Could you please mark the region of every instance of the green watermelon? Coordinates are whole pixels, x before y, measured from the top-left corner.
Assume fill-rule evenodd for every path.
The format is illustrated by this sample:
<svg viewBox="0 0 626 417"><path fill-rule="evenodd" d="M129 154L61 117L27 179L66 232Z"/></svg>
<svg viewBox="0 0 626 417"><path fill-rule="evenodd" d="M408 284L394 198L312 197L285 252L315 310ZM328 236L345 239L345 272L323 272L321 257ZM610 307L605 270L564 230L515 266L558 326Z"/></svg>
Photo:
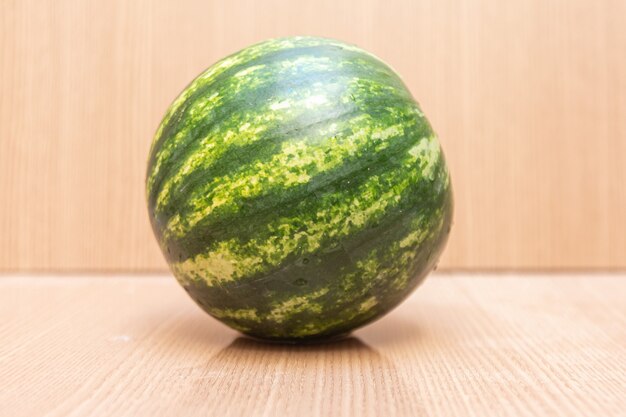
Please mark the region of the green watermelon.
<svg viewBox="0 0 626 417"><path fill-rule="evenodd" d="M303 341L341 336L387 313L409 295L436 264L449 234L453 207L450 180L438 139L413 97L396 73L378 58L354 46L333 40L310 37L293 37L266 41L252 46L219 61L192 81L170 106L155 135L149 157L146 186L148 208L153 230L174 276L204 311L236 330L255 337L283 341Z"/></svg>

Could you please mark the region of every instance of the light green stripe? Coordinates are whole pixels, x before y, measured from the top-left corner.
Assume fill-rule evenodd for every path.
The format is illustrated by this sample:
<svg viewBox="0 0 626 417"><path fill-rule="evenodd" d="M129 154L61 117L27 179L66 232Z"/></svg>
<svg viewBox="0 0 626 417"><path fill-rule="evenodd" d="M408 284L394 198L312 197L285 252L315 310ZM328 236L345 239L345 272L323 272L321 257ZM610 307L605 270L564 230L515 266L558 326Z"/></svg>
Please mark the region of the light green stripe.
<svg viewBox="0 0 626 417"><path fill-rule="evenodd" d="M323 288L309 294L293 296L288 299L273 304L269 313L262 318L278 323L281 323L289 319L292 315L304 312L306 311L316 313L321 313L322 309L322 305L313 301L323 296L329 292L329 288Z"/></svg>
<svg viewBox="0 0 626 417"><path fill-rule="evenodd" d="M329 291L328 287L303 295L297 295L281 301L272 304L268 313L261 316L256 308L231 309L228 308L224 309L213 307L207 307L208 312L216 317L221 319L234 320L235 322L244 321L251 321L256 323L260 323L264 321L271 321L275 323L282 323L290 318L295 314L306 312L321 313L323 308L321 304L314 301L326 295Z"/></svg>
<svg viewBox="0 0 626 417"><path fill-rule="evenodd" d="M215 317L222 319L251 321L259 323L261 320L257 314L257 310L253 308L247 309L222 309L214 307L205 307L209 313Z"/></svg>

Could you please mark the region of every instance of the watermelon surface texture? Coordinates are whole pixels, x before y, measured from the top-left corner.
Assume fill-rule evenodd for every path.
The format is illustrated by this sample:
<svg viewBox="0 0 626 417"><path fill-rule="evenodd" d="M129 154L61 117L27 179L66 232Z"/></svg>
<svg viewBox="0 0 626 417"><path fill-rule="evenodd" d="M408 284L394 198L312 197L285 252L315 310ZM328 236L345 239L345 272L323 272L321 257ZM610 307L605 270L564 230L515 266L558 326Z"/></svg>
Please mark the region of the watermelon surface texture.
<svg viewBox="0 0 626 417"><path fill-rule="evenodd" d="M405 85L392 69L376 57L356 47L333 40L308 37L274 39L248 47L214 64L189 84L168 109L156 133L149 156L146 185L148 208L153 230L174 275L195 302L210 315L245 334L265 339L299 341L337 337L382 316L404 300L435 266L449 234L453 208L449 175L437 136Z"/></svg>

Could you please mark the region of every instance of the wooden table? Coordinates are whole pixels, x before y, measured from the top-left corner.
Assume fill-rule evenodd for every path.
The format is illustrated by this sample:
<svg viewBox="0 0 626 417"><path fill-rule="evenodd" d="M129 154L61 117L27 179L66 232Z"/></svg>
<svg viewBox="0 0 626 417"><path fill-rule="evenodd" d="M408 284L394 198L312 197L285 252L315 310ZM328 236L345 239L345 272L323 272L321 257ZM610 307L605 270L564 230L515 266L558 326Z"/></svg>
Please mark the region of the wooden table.
<svg viewBox="0 0 626 417"><path fill-rule="evenodd" d="M626 415L626 275L437 275L430 278L407 302L383 319L343 341L330 344L299 347L264 344L241 337L200 311L170 276L55 276L0 276L0 415L5 416L310 416L431 416L514 415L611 416Z"/></svg>

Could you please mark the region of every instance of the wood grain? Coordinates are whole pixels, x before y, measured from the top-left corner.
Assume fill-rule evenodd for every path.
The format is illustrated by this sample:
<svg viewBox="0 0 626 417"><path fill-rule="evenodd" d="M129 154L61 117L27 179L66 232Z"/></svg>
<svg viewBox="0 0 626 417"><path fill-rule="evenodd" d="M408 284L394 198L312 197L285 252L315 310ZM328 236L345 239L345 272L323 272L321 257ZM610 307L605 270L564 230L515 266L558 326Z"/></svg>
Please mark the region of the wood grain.
<svg viewBox="0 0 626 417"><path fill-rule="evenodd" d="M457 205L454 232L442 264L443 268L626 268L626 116L626 2L614 0L536 0L505 2L494 0L290 1L286 0L246 1L123 1L26 0L1 2L0 16L0 270L158 270L166 268L149 229L143 197L145 163L151 137L168 104L189 80L216 60L247 45L270 37L305 34L334 37L361 45L389 62L405 79L441 137L451 167Z"/></svg>
<svg viewBox="0 0 626 417"><path fill-rule="evenodd" d="M16 276L0 278L0 411L6 416L279 416L487 416L625 416L626 408L626 275L525 276L521 275L439 275L431 278L407 302L382 320L337 343L301 347L263 344L239 336L200 311L171 277L43 277Z"/></svg>

